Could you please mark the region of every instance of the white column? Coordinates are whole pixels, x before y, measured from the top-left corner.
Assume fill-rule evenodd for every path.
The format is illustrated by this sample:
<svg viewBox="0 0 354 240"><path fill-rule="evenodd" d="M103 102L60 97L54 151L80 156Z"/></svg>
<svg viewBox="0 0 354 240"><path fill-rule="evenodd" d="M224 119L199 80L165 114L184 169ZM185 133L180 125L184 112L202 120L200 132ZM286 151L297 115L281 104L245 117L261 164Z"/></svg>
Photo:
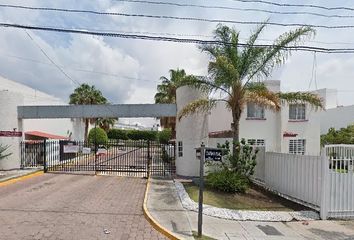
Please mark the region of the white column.
<svg viewBox="0 0 354 240"><path fill-rule="evenodd" d="M207 146L208 136L208 113L199 113L197 114L193 114L183 118L179 121L177 117L176 126L176 166L177 174L183 176L199 176L199 161L196 159L195 148L200 146L203 141ZM198 90L187 86L184 86L177 89L176 97L177 109L178 114L186 105L194 100L207 97L205 94ZM178 142L182 142L183 146L183 156L178 156Z"/></svg>

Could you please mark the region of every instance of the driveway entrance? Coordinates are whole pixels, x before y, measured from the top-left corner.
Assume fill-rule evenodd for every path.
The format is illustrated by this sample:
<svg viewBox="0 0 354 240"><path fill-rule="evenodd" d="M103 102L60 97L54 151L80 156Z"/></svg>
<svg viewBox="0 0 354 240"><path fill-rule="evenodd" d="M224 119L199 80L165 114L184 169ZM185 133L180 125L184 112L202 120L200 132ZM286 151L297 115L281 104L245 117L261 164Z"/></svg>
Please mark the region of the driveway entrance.
<svg viewBox="0 0 354 240"><path fill-rule="evenodd" d="M129 239L164 239L164 237L153 228L144 217L142 207L146 183L146 179L132 178L59 174L45 174L40 176L6 186L0 188L0 238L9 240L16 239Z"/></svg>
<svg viewBox="0 0 354 240"><path fill-rule="evenodd" d="M36 167L43 167L45 172L80 173L103 175L111 175L137 177L160 176L170 176L175 175L175 148L174 144L163 144L155 141L135 140L111 140L107 142L98 143L78 141L69 141L48 140L44 141L25 141L21 142L21 168Z"/></svg>

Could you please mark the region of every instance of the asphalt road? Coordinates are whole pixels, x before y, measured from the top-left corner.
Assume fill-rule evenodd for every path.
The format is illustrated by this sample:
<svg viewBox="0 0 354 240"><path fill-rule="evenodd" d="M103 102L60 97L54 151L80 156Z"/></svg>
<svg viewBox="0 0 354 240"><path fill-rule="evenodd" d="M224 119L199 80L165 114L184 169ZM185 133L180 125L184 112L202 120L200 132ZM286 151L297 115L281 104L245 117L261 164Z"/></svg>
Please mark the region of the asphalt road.
<svg viewBox="0 0 354 240"><path fill-rule="evenodd" d="M143 215L142 207L146 183L146 179L105 176L76 175L56 174L45 174L26 180L0 187L0 238L5 240L22 239L94 239L165 239L146 220Z"/></svg>

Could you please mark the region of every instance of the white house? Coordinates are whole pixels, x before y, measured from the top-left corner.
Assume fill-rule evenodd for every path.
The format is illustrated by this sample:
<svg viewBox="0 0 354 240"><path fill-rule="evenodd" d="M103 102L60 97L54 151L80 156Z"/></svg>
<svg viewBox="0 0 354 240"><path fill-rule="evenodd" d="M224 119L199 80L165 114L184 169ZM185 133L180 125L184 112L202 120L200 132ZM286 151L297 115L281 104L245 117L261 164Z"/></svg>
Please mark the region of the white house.
<svg viewBox="0 0 354 240"><path fill-rule="evenodd" d="M280 111L274 111L263 108L254 104L248 104L243 111L240 122L240 138L244 138L250 144L265 146L266 151L306 155L319 155L321 150L320 141L320 137L321 133L326 133L329 127L343 127L354 121L354 106L341 108L337 108L337 94L336 90L330 89L321 89L314 92L323 98L324 105L327 111L316 110L308 104L290 104L284 103ZM177 148L177 156L176 165L178 174L188 176L194 176L198 175L198 163L195 159L195 148L200 146L203 141L208 147L216 147L218 142L222 144L226 141L232 142L232 136L231 127L232 119L231 112L225 107L225 103L221 102L208 113L201 113L192 115L177 121L177 134L176 138ZM181 110L187 103L200 97L199 92L188 87L182 87L177 90L177 111ZM280 81L265 81L267 88L275 92L280 91Z"/></svg>

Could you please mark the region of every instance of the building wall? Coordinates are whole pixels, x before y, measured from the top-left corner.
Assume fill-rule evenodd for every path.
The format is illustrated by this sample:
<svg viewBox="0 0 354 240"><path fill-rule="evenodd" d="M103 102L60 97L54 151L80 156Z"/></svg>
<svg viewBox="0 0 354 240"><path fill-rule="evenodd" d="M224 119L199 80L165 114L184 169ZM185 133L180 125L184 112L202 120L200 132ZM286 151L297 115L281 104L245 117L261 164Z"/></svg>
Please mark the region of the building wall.
<svg viewBox="0 0 354 240"><path fill-rule="evenodd" d="M23 98L18 94L7 91L0 91L0 114L1 118L0 125L0 131L13 131L14 127L19 131L21 131L21 127L19 124L17 116L17 105L23 104ZM9 146L9 147L4 154L11 153L11 155L4 159L0 160L0 170L5 169L15 169L20 167L20 143L21 137L4 137L0 136L0 144L4 146Z"/></svg>
<svg viewBox="0 0 354 240"><path fill-rule="evenodd" d="M26 119L22 121L23 131L40 131L62 136L68 136L72 133L72 139L82 140L83 138L84 125L81 120L61 119ZM11 92L23 98L21 105L63 105L68 104L60 99L22 84L7 79L0 76L0 90ZM2 125L0 121L0 131L2 127Z"/></svg>
<svg viewBox="0 0 354 240"><path fill-rule="evenodd" d="M183 176L199 176L199 166L200 162L196 158L196 152L195 148L200 147L203 141L207 145L208 135L208 120L207 113L197 113L185 117L180 120L176 122L176 166L177 174ZM177 89L177 112L179 112L190 102L197 99L202 98L206 96L198 90L185 86ZM182 142L183 146L183 156L179 156L178 147L178 142Z"/></svg>
<svg viewBox="0 0 354 240"><path fill-rule="evenodd" d="M352 106L337 107L337 108L328 109L325 111L320 113L321 125L321 134L325 134L328 132L329 128L334 128L338 130L341 128L345 128L349 125L354 124L354 105L350 105Z"/></svg>
<svg viewBox="0 0 354 240"><path fill-rule="evenodd" d="M289 120L289 106L285 104L282 108L280 115L281 115L281 142L280 140L281 148L280 152L285 153L289 153L289 143L291 139L306 139L305 155L320 155L320 121L319 116L320 112L318 112L313 109L308 105L306 105L306 121L293 121ZM285 137L283 136L285 132L297 134L297 136L293 137Z"/></svg>

